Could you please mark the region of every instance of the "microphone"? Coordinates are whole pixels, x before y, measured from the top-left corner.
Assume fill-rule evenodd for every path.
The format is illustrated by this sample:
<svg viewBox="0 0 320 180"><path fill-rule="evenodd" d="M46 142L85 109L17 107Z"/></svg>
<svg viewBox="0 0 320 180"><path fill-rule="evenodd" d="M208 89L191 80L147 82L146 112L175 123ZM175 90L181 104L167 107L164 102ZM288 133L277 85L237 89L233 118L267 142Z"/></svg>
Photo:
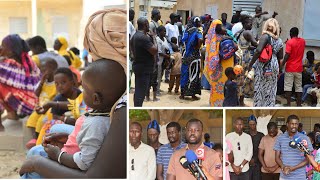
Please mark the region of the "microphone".
<svg viewBox="0 0 320 180"><path fill-rule="evenodd" d="M203 179L203 180L207 180L207 177L206 176L199 165L198 165L197 161L197 157L195 153L191 150L187 150L186 155L187 161L191 164L193 164L199 174Z"/></svg>
<svg viewBox="0 0 320 180"><path fill-rule="evenodd" d="M289 146L295 149L296 148L297 148L301 151L306 153L306 154L310 155L310 150L306 147L307 145L307 141L303 140L302 142L301 138L297 135L294 135L293 138L293 140L289 142Z"/></svg>
<svg viewBox="0 0 320 180"><path fill-rule="evenodd" d="M198 174L191 166L191 165L187 160L186 156L182 156L179 161L183 168L185 169L189 169L191 173L192 173L195 178L196 176L197 178Z"/></svg>
<svg viewBox="0 0 320 180"><path fill-rule="evenodd" d="M203 148L198 148L196 151L196 153L200 167L202 165L202 161L206 158L204 158L204 153L205 153Z"/></svg>

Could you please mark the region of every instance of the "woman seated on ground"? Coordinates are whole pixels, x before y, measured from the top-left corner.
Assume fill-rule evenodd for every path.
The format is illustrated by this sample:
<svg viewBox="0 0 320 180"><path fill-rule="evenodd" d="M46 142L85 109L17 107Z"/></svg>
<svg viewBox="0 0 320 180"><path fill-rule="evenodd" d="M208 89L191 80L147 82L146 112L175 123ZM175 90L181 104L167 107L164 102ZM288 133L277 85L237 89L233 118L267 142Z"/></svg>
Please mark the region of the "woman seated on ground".
<svg viewBox="0 0 320 180"><path fill-rule="evenodd" d="M34 108L37 103L38 99L35 93L36 86L40 80L40 70L32 60L28 54L29 49L26 43L20 36L16 34L12 34L5 37L2 41L0 53L0 56L4 58L4 60L0 60L0 114L1 114L6 110L8 114L7 118L12 119L18 119L19 116L23 116L30 115L33 111ZM5 131L1 121L1 115L0 116L0 131Z"/></svg>

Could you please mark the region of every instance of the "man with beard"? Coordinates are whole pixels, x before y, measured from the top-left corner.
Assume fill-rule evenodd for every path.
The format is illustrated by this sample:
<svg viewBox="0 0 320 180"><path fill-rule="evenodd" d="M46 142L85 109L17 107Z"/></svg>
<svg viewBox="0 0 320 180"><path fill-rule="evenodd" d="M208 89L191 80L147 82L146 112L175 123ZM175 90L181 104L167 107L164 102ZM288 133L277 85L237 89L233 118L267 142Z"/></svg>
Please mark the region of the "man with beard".
<svg viewBox="0 0 320 180"><path fill-rule="evenodd" d="M308 148L312 153L313 149L312 144L307 136L297 132L298 129L299 119L296 115L290 115L287 119L286 126L287 124L287 131L283 134L278 137L274 146L274 150L276 151L276 163L281 167L280 178L282 180L291 180L296 179L294 180L306 179L306 165L308 164L308 160L304 157L304 153L300 151L296 147L296 149L289 147L289 142L292 141L294 136L298 136L306 147L306 143Z"/></svg>
<svg viewBox="0 0 320 180"><path fill-rule="evenodd" d="M251 136L243 132L243 126L244 128L243 119L240 117L236 118L233 123L235 132L232 132L226 135L226 140L230 142L233 148L232 151L234 156L234 160L229 167L230 176L231 180L249 180L249 163L247 163L251 160L253 153L253 148Z"/></svg>
<svg viewBox="0 0 320 180"><path fill-rule="evenodd" d="M130 124L129 129L129 139L130 143L129 150L129 160L130 164L129 175L129 179L134 180L139 180L143 179L148 180L154 180L156 177L156 162L155 153L153 148L145 144L141 141L142 131L142 126L138 122L134 122Z"/></svg>
<svg viewBox="0 0 320 180"><path fill-rule="evenodd" d="M171 122L166 126L167 136L170 143L161 146L158 151L157 156L157 179L160 180L165 180L169 163L170 158L174 152L186 146L186 143L182 142L180 136L181 138L181 127L179 123L175 122Z"/></svg>
<svg viewBox="0 0 320 180"><path fill-rule="evenodd" d="M148 145L152 147L155 151L156 157L157 155L158 150L162 145L159 141L160 127L157 121L155 120L154 120L150 122L147 127L147 141Z"/></svg>
<svg viewBox="0 0 320 180"><path fill-rule="evenodd" d="M223 175L222 172L222 166L220 158L219 153L212 149L206 146L202 143L203 129L203 125L201 121L197 119L192 119L187 122L186 129L186 139L188 144L183 148L179 150L175 151L170 159L169 166L167 172L167 180L181 180L179 179L188 180L194 180L195 178L188 170L183 168L183 167L180 163L180 158L185 155L187 150L191 150L195 152L200 160L202 165L203 170L208 179L222 180ZM203 156L200 158L201 152Z"/></svg>

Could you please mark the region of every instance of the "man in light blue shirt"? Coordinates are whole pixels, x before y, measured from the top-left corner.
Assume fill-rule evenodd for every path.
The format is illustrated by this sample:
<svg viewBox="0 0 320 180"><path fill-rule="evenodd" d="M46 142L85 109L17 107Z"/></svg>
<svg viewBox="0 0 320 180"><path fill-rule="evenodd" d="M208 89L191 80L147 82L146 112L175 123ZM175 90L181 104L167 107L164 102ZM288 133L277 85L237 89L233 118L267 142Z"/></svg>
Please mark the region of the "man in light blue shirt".
<svg viewBox="0 0 320 180"><path fill-rule="evenodd" d="M298 132L299 118L295 115L290 115L287 119L287 131L283 134L278 137L274 146L274 150L276 151L276 160L277 164L281 167L280 180L301 180L306 179L306 166L308 163L307 159L304 157L304 153L300 151L289 146L289 142L293 140L293 136L299 136L304 143L310 151L314 151L312 145L308 137Z"/></svg>

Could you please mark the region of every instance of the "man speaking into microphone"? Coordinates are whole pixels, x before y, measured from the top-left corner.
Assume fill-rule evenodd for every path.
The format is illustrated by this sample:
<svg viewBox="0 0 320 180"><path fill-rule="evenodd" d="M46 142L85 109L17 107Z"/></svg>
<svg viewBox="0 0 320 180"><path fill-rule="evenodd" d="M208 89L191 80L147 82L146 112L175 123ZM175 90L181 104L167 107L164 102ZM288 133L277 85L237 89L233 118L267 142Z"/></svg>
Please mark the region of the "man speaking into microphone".
<svg viewBox="0 0 320 180"><path fill-rule="evenodd" d="M204 173L208 180L214 179L215 180L222 180L223 175L222 172L222 163L220 159L219 154L214 150L209 148L202 143L203 129L203 125L201 121L197 119L192 119L187 122L186 129L186 136L187 146L179 150L175 151L171 157L169 162L169 166L167 172L167 180L193 180L197 179L189 169L190 168L184 168L180 161L182 156L186 156L187 150L192 150L196 155L198 160L195 161L200 167ZM192 168L193 165L190 164ZM194 174L199 174L198 172Z"/></svg>
<svg viewBox="0 0 320 180"><path fill-rule="evenodd" d="M297 149L291 148L288 143L292 141L295 142L294 137L299 137L303 141L308 143L304 143L310 151L314 151L312 145L308 137L304 134L298 133L299 118L295 115L290 115L287 119L286 126L287 124L287 131L283 134L278 137L274 146L274 150L276 151L276 162L281 168L280 176L280 180L302 180L306 179L306 173L305 168L308 163L307 159L304 157L304 153Z"/></svg>

